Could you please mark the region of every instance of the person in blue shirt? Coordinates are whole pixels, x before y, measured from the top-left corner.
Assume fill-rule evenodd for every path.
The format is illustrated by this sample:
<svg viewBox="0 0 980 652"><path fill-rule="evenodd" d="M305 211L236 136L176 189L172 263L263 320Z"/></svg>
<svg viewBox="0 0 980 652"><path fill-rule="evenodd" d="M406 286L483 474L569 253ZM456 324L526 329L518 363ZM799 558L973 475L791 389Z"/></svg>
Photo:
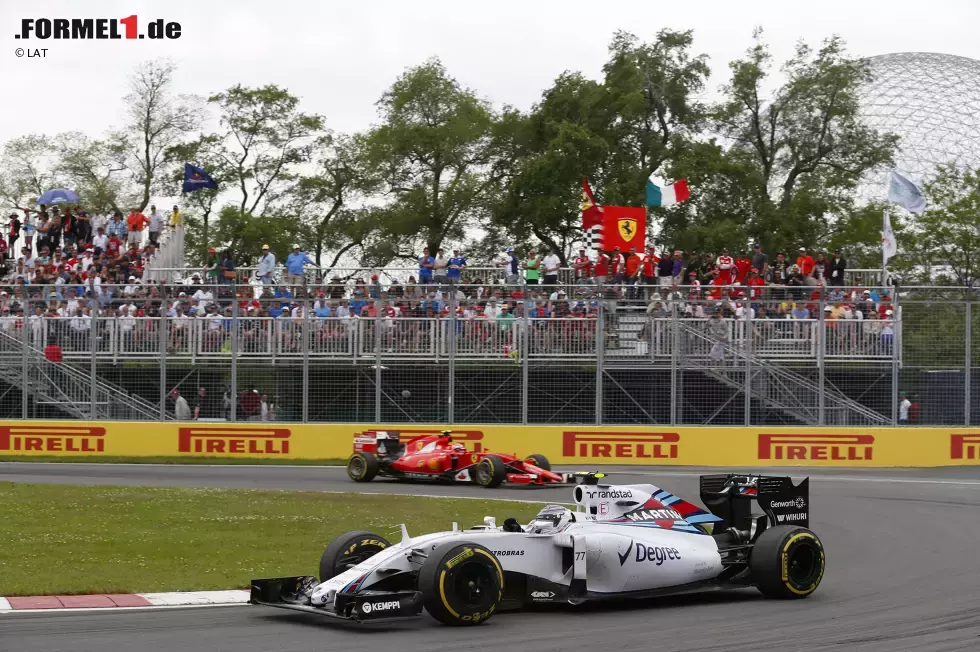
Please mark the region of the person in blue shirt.
<svg viewBox="0 0 980 652"><path fill-rule="evenodd" d="M303 286L304 266L313 262L305 253L301 252L299 244L294 244L292 253L286 258L287 278L287 285L292 286Z"/></svg>
<svg viewBox="0 0 980 652"><path fill-rule="evenodd" d="M289 289L285 287L277 287L273 294L274 298L279 299L292 299L293 295Z"/></svg>
<svg viewBox="0 0 980 652"><path fill-rule="evenodd" d="M467 263L465 257L462 256L459 249L453 249L453 255L448 262L448 273L447 273L449 284L460 283L462 270L466 267Z"/></svg>
<svg viewBox="0 0 980 652"><path fill-rule="evenodd" d="M268 311L270 317L275 318L279 318L283 314L283 310L278 301L275 301L269 306Z"/></svg>
<svg viewBox="0 0 980 652"><path fill-rule="evenodd" d="M423 255L418 259L419 263L419 284L425 285L433 283L433 267L435 262L434 258L430 255L430 251L428 247L423 250Z"/></svg>
<svg viewBox="0 0 980 652"><path fill-rule="evenodd" d="M329 304L325 301L321 300L315 308L314 310L316 317L321 318L327 318L331 317L332 313Z"/></svg>

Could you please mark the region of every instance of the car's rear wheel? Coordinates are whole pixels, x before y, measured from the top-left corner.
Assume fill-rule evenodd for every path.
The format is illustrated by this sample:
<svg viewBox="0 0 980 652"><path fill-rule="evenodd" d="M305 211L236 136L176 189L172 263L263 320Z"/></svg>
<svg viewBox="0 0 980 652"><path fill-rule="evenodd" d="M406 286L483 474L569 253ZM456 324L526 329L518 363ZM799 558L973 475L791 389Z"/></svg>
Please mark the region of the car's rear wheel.
<svg viewBox="0 0 980 652"><path fill-rule="evenodd" d="M423 563L418 576L418 587L423 596L423 604L427 612L446 625L475 625L486 621L492 616L503 596L504 586L504 575L499 562L490 550L480 545L467 542L454 541L443 544L430 553Z"/></svg>
<svg viewBox="0 0 980 652"><path fill-rule="evenodd" d="M473 473L474 481L481 486L488 488L494 488L500 486L506 479L506 466L502 460L498 457L493 455L487 455L477 465Z"/></svg>
<svg viewBox="0 0 980 652"><path fill-rule="evenodd" d="M368 531L351 531L336 537L326 548L321 557L319 568L319 578L321 582L345 572L365 560L387 548L391 545L385 538Z"/></svg>
<svg viewBox="0 0 980 652"><path fill-rule="evenodd" d="M532 454L527 457L526 461L546 471L551 471L551 466L549 460L544 456L540 454Z"/></svg>
<svg viewBox="0 0 980 652"><path fill-rule="evenodd" d="M376 476L380 468L380 463L378 459L374 454L366 452L359 452L353 454L349 459L347 466L347 472L349 477L356 482L369 482Z"/></svg>
<svg viewBox="0 0 980 652"><path fill-rule="evenodd" d="M825 553L819 538L809 529L786 525L780 525L766 530L759 536L751 551L749 563L751 572L759 591L768 597L794 599L806 597L816 590L822 579L825 568Z"/></svg>

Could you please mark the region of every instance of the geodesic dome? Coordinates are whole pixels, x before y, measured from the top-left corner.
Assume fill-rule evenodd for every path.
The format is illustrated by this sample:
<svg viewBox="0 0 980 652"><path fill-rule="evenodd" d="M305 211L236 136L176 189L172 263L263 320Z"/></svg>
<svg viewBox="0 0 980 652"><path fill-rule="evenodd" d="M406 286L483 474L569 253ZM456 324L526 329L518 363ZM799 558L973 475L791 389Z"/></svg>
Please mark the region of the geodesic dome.
<svg viewBox="0 0 980 652"><path fill-rule="evenodd" d="M866 59L875 78L860 91L861 112L865 122L879 130L896 134L901 137L896 155L896 168L919 184L934 176L937 165L951 163L977 170L980 166L980 61L964 57L935 53L896 53L876 56ZM884 174L882 178L881 191L884 195Z"/></svg>

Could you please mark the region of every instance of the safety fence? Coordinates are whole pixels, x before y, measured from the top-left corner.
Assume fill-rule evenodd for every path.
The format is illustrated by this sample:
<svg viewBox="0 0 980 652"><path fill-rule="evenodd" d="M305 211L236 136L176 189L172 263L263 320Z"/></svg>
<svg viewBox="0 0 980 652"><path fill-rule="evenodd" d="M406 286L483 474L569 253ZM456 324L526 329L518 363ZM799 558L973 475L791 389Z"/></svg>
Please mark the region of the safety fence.
<svg viewBox="0 0 980 652"><path fill-rule="evenodd" d="M612 286L505 287L355 287L265 288L263 292L240 286L101 285L93 288L13 285L0 292L0 418L171 420L188 412L210 420L302 422L386 421L462 423L860 426L976 424L980 413L980 330L972 316L978 298L969 290L953 288L755 288L751 299L739 288L630 289Z"/></svg>

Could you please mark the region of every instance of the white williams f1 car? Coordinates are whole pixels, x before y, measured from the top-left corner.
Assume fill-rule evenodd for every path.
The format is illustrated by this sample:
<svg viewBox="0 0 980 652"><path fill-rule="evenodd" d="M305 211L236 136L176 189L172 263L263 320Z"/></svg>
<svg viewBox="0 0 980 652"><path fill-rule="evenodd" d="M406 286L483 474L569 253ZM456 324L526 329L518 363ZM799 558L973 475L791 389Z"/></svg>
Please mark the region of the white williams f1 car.
<svg viewBox="0 0 980 652"><path fill-rule="evenodd" d="M803 598L814 592L824 575L825 555L820 539L808 529L808 479L795 487L790 478L741 475L709 475L700 478L700 495L710 513L653 485L599 485L602 474L587 474L573 490L576 511L549 505L527 526L508 518L501 528L489 516L482 527L409 537L403 524L401 542L394 544L371 532L350 532L335 539L322 554L319 575L252 580L250 603L358 621L419 615L423 608L439 621L455 626L483 623L495 613L537 602L579 603L610 598L641 598L706 590L757 587L764 595L776 598ZM762 513L752 513L756 504Z"/></svg>

